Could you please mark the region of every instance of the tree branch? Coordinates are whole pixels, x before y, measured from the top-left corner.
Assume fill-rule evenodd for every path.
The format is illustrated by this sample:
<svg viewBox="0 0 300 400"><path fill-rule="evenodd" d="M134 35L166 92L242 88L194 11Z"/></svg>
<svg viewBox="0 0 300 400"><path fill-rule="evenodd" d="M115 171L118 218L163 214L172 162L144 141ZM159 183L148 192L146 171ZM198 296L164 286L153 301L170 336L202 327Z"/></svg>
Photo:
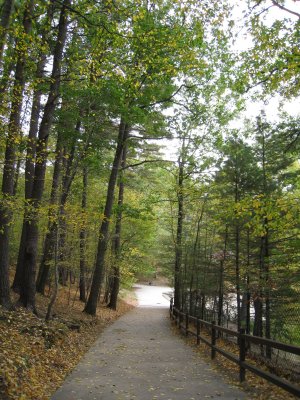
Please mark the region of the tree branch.
<svg viewBox="0 0 300 400"><path fill-rule="evenodd" d="M279 68L275 67L277 68L273 68L265 78L259 81L253 85L250 85L246 88L244 93L248 93L249 91L255 87L259 86L261 84L268 82L268 81L274 73L279 72Z"/></svg>
<svg viewBox="0 0 300 400"><path fill-rule="evenodd" d="M272 0L273 5L291 14L297 16L300 20L300 14L296 12L285 7L277 2L278 1Z"/></svg>
<svg viewBox="0 0 300 400"><path fill-rule="evenodd" d="M180 92L183 87L190 89L194 87L196 85L190 86L188 86L184 84L182 84L173 94L168 97L164 98L165 99L158 100L155 102L146 105L142 105L139 107L143 109L149 107L166 102L168 102L172 101L173 98Z"/></svg>
<svg viewBox="0 0 300 400"><path fill-rule="evenodd" d="M125 170L129 168L136 167L143 164L148 163L153 163L162 162L167 163L165 162L172 163L173 163L173 161L167 160L143 160L143 161L133 164L127 165L124 167L119 169L121 170Z"/></svg>

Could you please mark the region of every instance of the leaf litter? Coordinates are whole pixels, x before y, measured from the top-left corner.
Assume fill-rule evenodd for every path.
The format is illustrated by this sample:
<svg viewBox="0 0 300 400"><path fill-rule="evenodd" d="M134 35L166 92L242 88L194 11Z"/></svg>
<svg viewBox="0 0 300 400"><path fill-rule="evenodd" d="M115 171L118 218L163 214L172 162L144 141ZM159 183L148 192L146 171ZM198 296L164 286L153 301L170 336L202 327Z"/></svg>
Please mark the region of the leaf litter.
<svg viewBox="0 0 300 400"><path fill-rule="evenodd" d="M13 311L8 311L0 306L0 400L48 400L65 378L78 363L84 354L94 342L106 326L134 307L134 302L131 297L129 302L120 299L117 312L102 306L97 311L97 317L93 317L83 313L83 303L76 299L70 300L70 291L65 288L61 288L53 310L53 319L46 323L45 318L49 298L37 294L37 308L40 316L35 315L23 308L19 308Z"/></svg>

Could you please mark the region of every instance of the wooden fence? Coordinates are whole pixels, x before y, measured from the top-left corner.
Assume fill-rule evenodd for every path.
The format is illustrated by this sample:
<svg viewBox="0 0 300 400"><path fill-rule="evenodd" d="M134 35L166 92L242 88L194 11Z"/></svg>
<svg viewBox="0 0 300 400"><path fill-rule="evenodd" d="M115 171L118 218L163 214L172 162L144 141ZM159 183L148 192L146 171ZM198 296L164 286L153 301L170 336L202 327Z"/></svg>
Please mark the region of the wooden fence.
<svg viewBox="0 0 300 400"><path fill-rule="evenodd" d="M246 334L244 329L240 329L240 332L236 331L216 325L214 321L211 323L189 315L179 310L173 306L173 299L170 300L170 316L176 323L179 329L183 330L186 336L193 335L196 339L198 345L202 342L211 348L211 357L213 360L218 352L231 361L239 365L239 374L240 382L245 381L246 373L246 369L274 384L284 389L294 395L300 397L300 387L272 373L265 371L254 365L246 362L247 349L251 343L267 347L269 351L276 349L289 353L300 355L300 347L290 345L259 337ZM229 352L217 346L218 337L222 332L236 338L239 349L239 355ZM210 333L209 337L202 334L203 326ZM192 330L191 322L194 328Z"/></svg>

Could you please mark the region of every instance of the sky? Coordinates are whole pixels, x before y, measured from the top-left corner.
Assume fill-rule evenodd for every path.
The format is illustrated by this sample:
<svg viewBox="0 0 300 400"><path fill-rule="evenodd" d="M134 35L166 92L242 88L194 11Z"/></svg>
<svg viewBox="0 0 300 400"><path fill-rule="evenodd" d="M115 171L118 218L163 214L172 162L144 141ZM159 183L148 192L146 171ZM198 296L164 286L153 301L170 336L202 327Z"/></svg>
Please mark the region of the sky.
<svg viewBox="0 0 300 400"><path fill-rule="evenodd" d="M229 126L233 128L238 128L242 126L244 117L253 119L259 114L261 110L264 110L268 119L272 121L279 121L280 115L280 111L284 111L293 116L299 115L300 105L300 98L282 101L279 95L273 95L273 96L265 99L265 101L257 101L253 102L250 98L246 102L245 111L241 113L240 117L232 121ZM243 12L246 10L248 1L244 0L230 0L234 8L233 11L233 15L236 22L236 28L239 33L239 40L236 40L233 49L238 52L249 49L252 43L248 33L248 36L245 28L243 28L244 21ZM275 20L281 20L284 18L291 18L296 21L297 17L280 9L272 4L272 0L268 0L262 3L265 7L270 7L267 12L263 14L264 24L270 25ZM167 140L159 141L159 144L164 145L163 153L166 159L176 162L178 157L177 153L179 144L179 140ZM300 14L300 0L285 0L284 3L285 7ZM172 109L169 109L168 115L172 114Z"/></svg>

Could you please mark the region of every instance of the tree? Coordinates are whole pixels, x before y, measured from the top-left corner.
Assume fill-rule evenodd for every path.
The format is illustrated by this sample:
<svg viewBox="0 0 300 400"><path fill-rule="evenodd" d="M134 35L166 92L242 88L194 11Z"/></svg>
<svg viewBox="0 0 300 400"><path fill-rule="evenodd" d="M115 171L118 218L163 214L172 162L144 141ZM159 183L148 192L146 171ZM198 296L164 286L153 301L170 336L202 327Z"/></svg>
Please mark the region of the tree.
<svg viewBox="0 0 300 400"><path fill-rule="evenodd" d="M124 179L124 170L120 174L119 180L118 207L115 229L115 236L113 240L113 258L114 256L113 266L112 287L110 295L110 300L108 306L113 309L116 310L120 284L120 270L119 261L121 254L121 240L122 224L122 220L123 214L122 209L124 201L124 192L125 188ZM121 162L121 169L126 168L127 144L125 143L123 150Z"/></svg>
<svg viewBox="0 0 300 400"><path fill-rule="evenodd" d="M38 210L43 192L47 157L47 144L55 110L58 99L60 86L61 65L67 32L68 20L68 8L70 4L70 0L64 0L61 10L58 27L58 33L53 55L53 64L50 88L47 101L44 110L43 117L39 129L36 151L36 160L34 178L31 196L29 201L30 205L28 212L26 223L25 254L24 252L22 279L22 284L20 288L20 295L19 302L25 307L35 311L35 281L37 254L38 234Z"/></svg>
<svg viewBox="0 0 300 400"><path fill-rule="evenodd" d="M250 48L241 52L241 57L242 67L240 71L243 75L239 82L244 90L248 91L250 89L258 86L262 88L263 96L273 93L278 93L287 98L299 96L299 82L298 78L299 60L299 26L300 14L297 9L296 5L290 4L286 1L265 0L261 1L254 0L249 2L249 8L244 23L247 28L252 43Z"/></svg>
<svg viewBox="0 0 300 400"><path fill-rule="evenodd" d="M1 277L0 282L0 304L10 308L9 282L8 269L9 265L9 237L10 223L12 219L12 205L10 203L14 194L15 174L16 150L16 146L20 137L20 126L21 112L25 82L24 72L27 54L26 40L30 33L32 26L33 1L27 1L24 8L23 25L23 39L19 39L17 44L20 48L18 55L18 59L16 64L15 77L13 88L11 108L8 127L2 184L2 197L0 207L0 251L1 255L0 264Z"/></svg>
<svg viewBox="0 0 300 400"><path fill-rule="evenodd" d="M98 299L103 278L105 257L108 240L110 220L112 211L115 187L119 168L120 167L121 159L125 143L127 139L129 131L129 126L121 119L119 127L118 141L108 185L107 194L104 212L104 217L100 227L98 247L97 252L97 256L93 278L91 289L85 308L86 313L94 315L96 312Z"/></svg>
<svg viewBox="0 0 300 400"><path fill-rule="evenodd" d="M46 67L47 58L44 47L41 47L38 52L38 58L35 81L36 81L32 96L32 104L30 120L30 125L28 135L26 142L27 146L26 150L25 173L25 203L31 198L34 177L36 142L39 126L39 118L42 107L41 101L43 93L42 84L46 79L45 65ZM25 252L26 226L26 213L24 213L23 223L16 270L12 287L15 292L19 292L22 278L23 258ZM49 33L54 11L52 7L49 7L46 12L45 21L42 21L41 28L41 43L46 43L49 39Z"/></svg>
<svg viewBox="0 0 300 400"><path fill-rule="evenodd" d="M4 0L4 1L1 7L0 28L1 26L0 37L0 64L2 60L2 59L5 42L5 41L7 34L7 30L9 26L10 20L14 5L14 0Z"/></svg>

